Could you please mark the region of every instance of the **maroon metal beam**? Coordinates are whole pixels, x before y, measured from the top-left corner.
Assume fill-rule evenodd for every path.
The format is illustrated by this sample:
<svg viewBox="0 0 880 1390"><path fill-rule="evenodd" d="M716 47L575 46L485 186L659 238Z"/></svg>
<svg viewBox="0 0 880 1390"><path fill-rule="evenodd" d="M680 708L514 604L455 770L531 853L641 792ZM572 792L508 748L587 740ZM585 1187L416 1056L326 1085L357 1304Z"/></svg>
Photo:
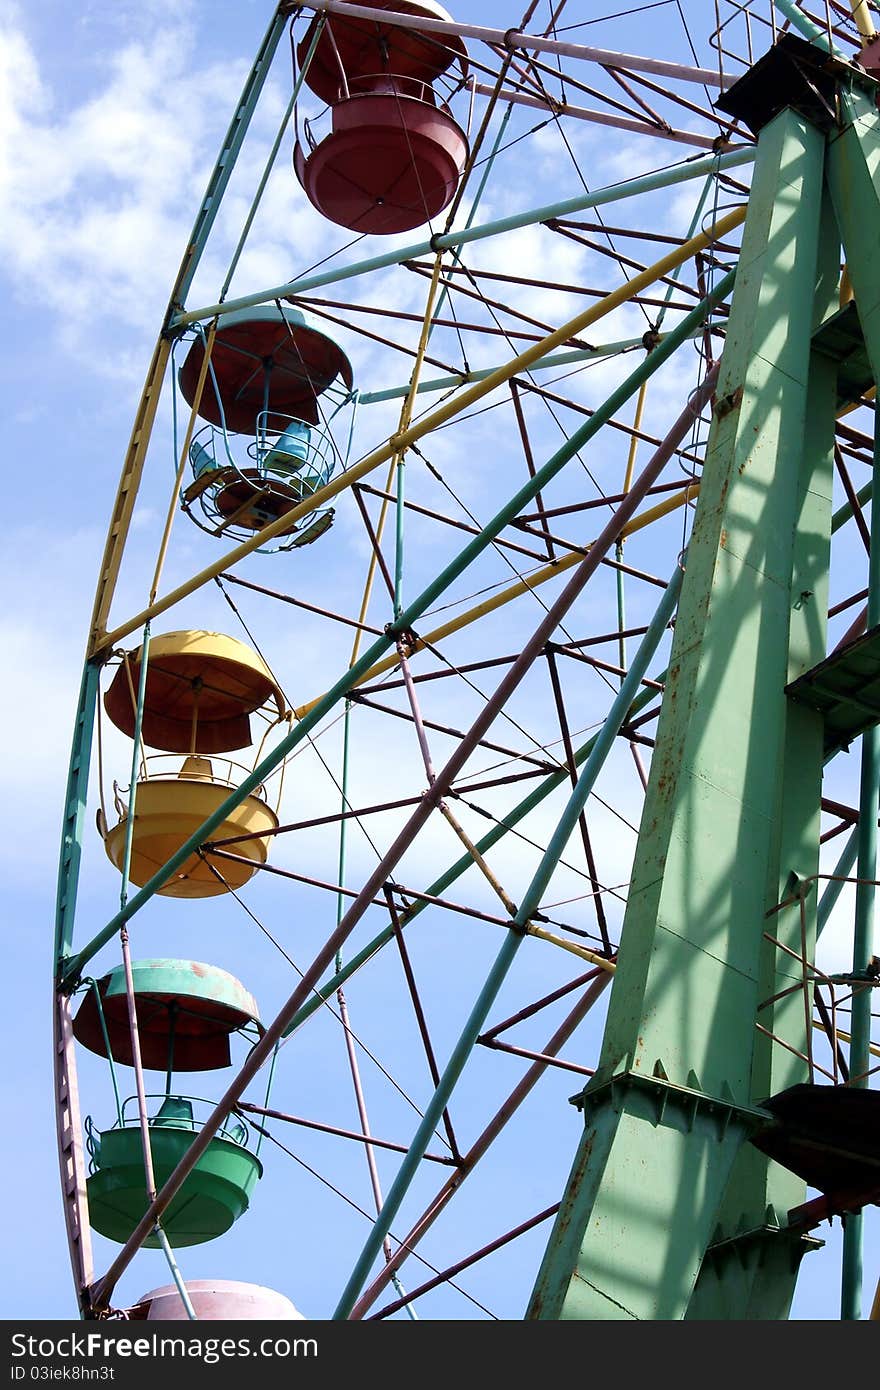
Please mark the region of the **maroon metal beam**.
<svg viewBox="0 0 880 1390"><path fill-rule="evenodd" d="M403 926L390 888L386 885L384 892L395 933L395 939L400 955L405 977L410 994L432 1081L435 1087L439 1084L440 1074L423 1007L417 986L414 973L403 933ZM459 1163L462 1158L450 1117L448 1107L444 1107L442 1117L448 1140L455 1162Z"/></svg>
<svg viewBox="0 0 880 1390"><path fill-rule="evenodd" d="M502 1032L531 1017L544 1008L564 997L568 994L598 978L603 972L600 967L596 967L539 999L485 1032L481 1035L484 1040L496 1037Z"/></svg>
<svg viewBox="0 0 880 1390"><path fill-rule="evenodd" d="M522 388L570 409L581 416L589 417L596 413L593 409L570 400L527 378L516 378ZM625 422L612 419L608 421L608 427L624 433L631 437L655 447L660 447L662 440ZM672 450L672 456L701 466L702 461L700 457L680 448Z"/></svg>
<svg viewBox="0 0 880 1390"><path fill-rule="evenodd" d="M548 1066L552 1066L577 1073L589 1077L595 1075L595 1069L589 1068L541 1053L529 1050L492 1038L478 1037L477 1042L485 1047L506 1052L529 1060L545 1062Z"/></svg>
<svg viewBox="0 0 880 1390"><path fill-rule="evenodd" d="M476 745L501 754L516 761L530 763L538 767L545 773L556 772L558 764L548 762L532 755L517 751L484 739L479 739ZM353 690L350 697L352 702L379 711L405 721L412 722L413 716L409 711L399 710L364 696L361 691ZM466 732L425 719L426 728L461 740L467 737Z"/></svg>
<svg viewBox="0 0 880 1390"><path fill-rule="evenodd" d="M622 501L626 493L606 495L583 502L566 504L552 509L544 509L543 513L521 513L515 523L541 521L558 516L565 516L608 505L615 505ZM645 496L652 496L683 489L688 479L682 478L667 483L655 485Z"/></svg>
<svg viewBox="0 0 880 1390"><path fill-rule="evenodd" d="M362 517L373 552L392 601L395 597L395 586L383 554L379 540L370 518L357 482L351 489Z"/></svg>
<svg viewBox="0 0 880 1390"><path fill-rule="evenodd" d="M555 1203L506 1234L441 1272L405 1296L390 1303L366 1320L378 1320L389 1316L441 1284L447 1282L466 1269L556 1214L562 1203Z"/></svg>
<svg viewBox="0 0 880 1390"><path fill-rule="evenodd" d="M315 315L379 344L384 347L390 347L413 359L419 358L419 352L404 345L395 338L388 337L373 333L364 327L347 318L332 314L329 310L314 305L311 310ZM457 368L435 357L425 354L422 359L447 374L455 375ZM299 297L291 295L285 297L285 301L295 307Z"/></svg>
<svg viewBox="0 0 880 1390"><path fill-rule="evenodd" d="M870 555L870 532L861 507L856 491L844 462L840 447L835 444L833 452L834 462L842 482L852 512L852 516L855 522L867 554Z"/></svg>
<svg viewBox="0 0 880 1390"><path fill-rule="evenodd" d="M411 501L404 500L404 508L472 535L479 535L480 527L466 523ZM542 561L546 558L538 551L527 548L497 536L493 544L516 552L536 561ZM386 500L397 501L394 495L367 484L360 483L361 491Z"/></svg>
<svg viewBox="0 0 880 1390"><path fill-rule="evenodd" d="M508 383L527 467L530 477L535 478L535 466L520 396L520 389L518 383L515 378ZM538 509L537 516L542 523L546 526L546 516L542 494L539 490L535 496L535 502ZM548 560L556 559L552 541L549 537L545 541Z"/></svg>
<svg viewBox="0 0 880 1390"><path fill-rule="evenodd" d="M284 824L265 831L252 832L210 841L211 847L215 849L224 848L258 838L262 838L314 828L348 819L358 819L362 817L416 805L422 798L418 795L361 808L340 811L298 822ZM520 781L546 775L544 769L536 769L485 780L476 783L464 785L461 790L468 793L505 786ZM453 788L451 795L457 794Z"/></svg>
<svg viewBox="0 0 880 1390"><path fill-rule="evenodd" d="M277 1120L346 1139L400 1153L407 1153L407 1146L378 1138L373 1135L367 1136L359 1132L344 1129L324 1123L246 1102L240 1100L234 1108L238 1112L243 1112ZM457 1166L457 1159L453 1156L425 1152L424 1159L447 1166Z"/></svg>
<svg viewBox="0 0 880 1390"><path fill-rule="evenodd" d="M528 1096L546 1070L547 1061L537 1060L527 1070L463 1158L454 1180L444 1184L401 1243L400 1248L363 1294L351 1314L352 1319L362 1317L422 1238L442 1213L454 1195ZM554 1057L569 1038L608 985L611 977L606 971L593 982L545 1046L542 1057Z"/></svg>
<svg viewBox="0 0 880 1390"><path fill-rule="evenodd" d="M368 625L334 612L319 607L302 600L243 579L225 571L220 578L226 582L232 583L272 598L312 612L320 616L342 623L373 635L382 635L382 629Z"/></svg>
<svg viewBox="0 0 880 1390"><path fill-rule="evenodd" d="M835 616L853 606L857 603L862 602L868 598L869 590L866 588L828 609L828 615L829 619Z"/></svg>
<svg viewBox="0 0 880 1390"><path fill-rule="evenodd" d="M552 644L548 644L545 652L554 700L572 787L577 787L578 771L566 713L560 679ZM593 891L593 901L597 923L605 952L610 950L610 940L602 895L602 890L597 874L596 865L584 810L581 810L578 820L590 881Z"/></svg>
<svg viewBox="0 0 880 1390"><path fill-rule="evenodd" d="M405 898L411 898L429 905L436 906L492 924L509 929L511 925L510 919L491 915L472 907L459 904L394 883L391 889ZM256 864L258 871L272 874L348 897L357 902L364 897L364 890L349 889L342 885L324 881L269 863ZM253 861L229 851L216 848L207 843L201 848L206 857L215 857L253 867ZM384 897L380 895L379 889L374 889L369 900L364 899L363 906L387 906ZM418 803L423 805L424 797Z"/></svg>

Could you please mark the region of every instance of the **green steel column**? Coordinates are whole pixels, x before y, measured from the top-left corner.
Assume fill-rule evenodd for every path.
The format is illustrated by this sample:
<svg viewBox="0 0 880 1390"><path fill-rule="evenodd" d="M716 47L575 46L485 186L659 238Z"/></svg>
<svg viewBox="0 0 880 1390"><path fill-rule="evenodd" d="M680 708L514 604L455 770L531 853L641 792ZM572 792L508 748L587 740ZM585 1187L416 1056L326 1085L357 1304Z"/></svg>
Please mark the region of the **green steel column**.
<svg viewBox="0 0 880 1390"><path fill-rule="evenodd" d="M841 129L828 148L828 182L837 213L848 268L855 295L859 319L875 382L880 380L880 268L877 256L877 230L880 207L877 173L880 156L880 124L874 91L852 90L841 95ZM875 727L862 737L858 875L863 880L876 877L876 813L880 775L880 733ZM861 1212L845 1219L841 1305L841 1316L847 1320L860 1318L863 1227ZM855 1085L868 1085L871 989L864 989L853 994L850 1066ZM869 883L861 883L857 892L853 956L853 975L865 973L873 951L875 892ZM878 574L880 530L876 509L872 503L872 544L868 605L868 625L880 621L880 578ZM877 478L878 443L875 436L874 482Z"/></svg>
<svg viewBox="0 0 880 1390"><path fill-rule="evenodd" d="M746 1143L738 1153L713 1237L686 1314L689 1319L784 1319L788 1316L802 1256L822 1243L787 1228L787 1212L806 1201L806 1183ZM833 457L837 362L815 345L810 360L806 425L797 495L786 683L792 681L825 658L827 645L828 574L832 525ZM786 711L767 887L767 908L792 895L792 874L806 881L819 871L820 806L823 762L823 718L802 704L789 703ZM756 1103L810 1077L806 1062L756 1029L750 1094ZM839 239L833 210L826 192L822 207L813 322L814 329L838 308ZM801 954L803 925L807 959L814 960L819 896L815 880L803 900L803 923L798 905L767 918L765 930L791 951ZM809 1041L803 988L761 1008L755 1022L802 1054ZM759 972L759 1003L803 983L804 973L797 960L765 939Z"/></svg>
<svg viewBox="0 0 880 1390"><path fill-rule="evenodd" d="M803 500L799 495L821 205L824 136L800 115L787 109L761 132L714 417L632 878L599 1070L584 1092L585 1132L526 1316L550 1319L678 1319L684 1317L736 1155L751 1126L751 1077L762 952L786 732L786 699L794 527Z"/></svg>
<svg viewBox="0 0 880 1390"><path fill-rule="evenodd" d="M875 104L876 85L871 91L852 90L841 95L841 129L829 138L827 162L827 179L840 230L848 272L853 288L866 347L876 381L880 375L880 267L877 256L877 230L880 213L880 189L876 178L880 156L880 115Z"/></svg>

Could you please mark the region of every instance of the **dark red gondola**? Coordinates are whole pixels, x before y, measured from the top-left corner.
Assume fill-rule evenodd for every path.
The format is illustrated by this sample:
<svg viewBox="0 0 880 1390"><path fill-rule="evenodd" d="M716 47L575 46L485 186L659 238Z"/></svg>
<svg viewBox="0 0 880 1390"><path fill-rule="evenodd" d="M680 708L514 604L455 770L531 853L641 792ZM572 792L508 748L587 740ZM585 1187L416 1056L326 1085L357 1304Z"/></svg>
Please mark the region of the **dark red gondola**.
<svg viewBox="0 0 880 1390"><path fill-rule="evenodd" d="M429 222L451 203L467 158L468 140L432 84L456 61L466 72L466 51L459 37L395 26L390 15L388 24L334 16L321 34L304 83L331 108L331 132L315 141L306 122L307 151L296 141L293 167L310 200L327 219L361 233L394 234ZM381 8L431 19L451 18L434 0L413 3L382 4ZM297 50L298 62L304 63L314 35L317 18L309 27Z"/></svg>

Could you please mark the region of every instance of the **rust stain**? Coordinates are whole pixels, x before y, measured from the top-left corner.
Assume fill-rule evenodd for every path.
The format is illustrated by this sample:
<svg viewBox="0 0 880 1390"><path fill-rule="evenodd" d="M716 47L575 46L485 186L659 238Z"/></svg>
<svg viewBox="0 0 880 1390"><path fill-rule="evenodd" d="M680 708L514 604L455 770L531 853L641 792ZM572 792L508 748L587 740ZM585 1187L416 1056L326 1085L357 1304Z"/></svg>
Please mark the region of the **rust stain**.
<svg viewBox="0 0 880 1390"><path fill-rule="evenodd" d="M743 399L743 387L741 385L732 392L717 400L715 408L715 416L720 420L739 407Z"/></svg>

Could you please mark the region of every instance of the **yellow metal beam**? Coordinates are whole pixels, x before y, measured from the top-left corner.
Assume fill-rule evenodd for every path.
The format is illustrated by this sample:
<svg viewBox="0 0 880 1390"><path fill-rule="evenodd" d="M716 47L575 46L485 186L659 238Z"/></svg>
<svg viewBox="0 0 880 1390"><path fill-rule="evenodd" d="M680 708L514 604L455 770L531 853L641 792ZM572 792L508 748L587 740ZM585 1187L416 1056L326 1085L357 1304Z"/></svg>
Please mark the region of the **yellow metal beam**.
<svg viewBox="0 0 880 1390"><path fill-rule="evenodd" d="M429 339L442 260L442 252L436 254L414 366L407 393L402 406L398 421L398 435L410 425L418 390L419 380ZM372 549L359 616L359 624L365 624L374 582L378 559L376 551L381 544L390 503L386 496L382 502L376 530L376 548ZM388 494L403 456L403 450L395 452L392 457L385 489ZM362 625L356 632L349 664L353 666L357 660L364 629Z"/></svg>
<svg viewBox="0 0 880 1390"><path fill-rule="evenodd" d="M840 1029L835 1029L835 1036L845 1042L851 1042L851 1034ZM872 1056L880 1057L880 1045L874 1044L869 1044L869 1050ZM820 1020L814 1019L811 1026L818 1031L825 1033L824 1025Z"/></svg>
<svg viewBox="0 0 880 1390"><path fill-rule="evenodd" d="M721 239L744 220L747 206L743 205L727 214L707 230L690 239L480 381L475 383L384 443L346 471L330 481L305 501L258 532L184 583L106 635L100 646L110 646L226 571L316 507L323 507L334 497L377 467L461 412L519 373L529 369L538 359L568 341L710 245Z"/></svg>
<svg viewBox="0 0 880 1390"><path fill-rule="evenodd" d="M549 942L575 955L584 960L597 966L609 974L616 973L616 963L582 946L578 943L572 942L544 929L530 924L527 929L527 934Z"/></svg>
<svg viewBox="0 0 880 1390"><path fill-rule="evenodd" d="M164 375L171 349L171 342L161 337L155 347L138 407L124 462L100 568L92 615L89 644L89 657L113 644L105 636L105 629L141 477L147 448L151 434ZM144 624L139 622L126 629L130 632Z"/></svg>
<svg viewBox="0 0 880 1390"><path fill-rule="evenodd" d="M633 424L623 486L623 492L628 492L631 486L634 472L635 462L646 398L648 382L646 379L639 390Z"/></svg>
<svg viewBox="0 0 880 1390"><path fill-rule="evenodd" d="M851 0L851 6L853 17L860 33L863 38L870 40L876 37L876 32L871 14L866 0Z"/></svg>
<svg viewBox="0 0 880 1390"><path fill-rule="evenodd" d="M178 467L170 499L150 592L150 603L156 597L176 511L178 500L201 401L214 344L217 327L216 318L211 324L205 348Z"/></svg>

